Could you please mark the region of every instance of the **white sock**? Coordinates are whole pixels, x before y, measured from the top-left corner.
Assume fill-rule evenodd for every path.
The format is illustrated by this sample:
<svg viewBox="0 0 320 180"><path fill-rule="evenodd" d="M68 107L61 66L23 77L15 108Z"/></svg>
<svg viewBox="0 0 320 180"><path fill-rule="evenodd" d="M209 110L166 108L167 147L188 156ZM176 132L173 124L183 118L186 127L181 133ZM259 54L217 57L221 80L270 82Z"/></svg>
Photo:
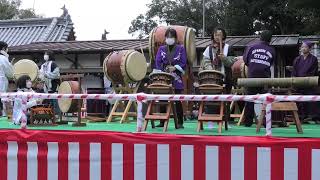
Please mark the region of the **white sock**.
<svg viewBox="0 0 320 180"><path fill-rule="evenodd" d="M213 129L214 127L214 122L208 122L208 127L209 129Z"/></svg>

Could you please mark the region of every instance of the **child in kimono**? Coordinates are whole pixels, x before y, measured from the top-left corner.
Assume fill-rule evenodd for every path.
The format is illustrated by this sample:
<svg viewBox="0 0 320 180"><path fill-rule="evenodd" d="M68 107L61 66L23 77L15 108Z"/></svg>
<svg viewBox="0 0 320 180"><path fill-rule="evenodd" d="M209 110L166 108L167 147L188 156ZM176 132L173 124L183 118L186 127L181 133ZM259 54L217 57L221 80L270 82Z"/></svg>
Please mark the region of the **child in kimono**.
<svg viewBox="0 0 320 180"><path fill-rule="evenodd" d="M318 61L317 57L316 57L310 53L310 50L313 44L309 41L304 41L301 46L301 51L302 55L298 56L294 61L293 65L293 69L292 76L295 77L302 77L319 76L318 71ZM302 103L298 103L300 119L305 121L310 118L318 123L319 123L320 119L320 113L318 109L320 108L320 104L317 102L300 102ZM297 91L299 94L306 95L315 95L319 93L318 91L317 93L315 88L298 88Z"/></svg>
<svg viewBox="0 0 320 180"><path fill-rule="evenodd" d="M182 75L184 75L185 71L187 57L185 48L181 45L177 44L177 33L175 29L170 28L165 32L166 44L166 45L160 47L158 51L156 56L155 69L160 70L164 72L169 72L172 76L173 74L174 80L173 85L175 90L175 94L180 94L183 92L184 86L183 82ZM178 100L175 104L177 112L178 120L178 128L184 128L183 125L183 110L182 103ZM160 121L162 122L156 127L162 127L164 126L164 122Z"/></svg>
<svg viewBox="0 0 320 180"><path fill-rule="evenodd" d="M17 93L28 92L34 92L32 88L32 82L30 77L26 75L23 75L18 79L16 83L17 85ZM15 98L14 101L13 114L12 121L13 119L13 124L17 125L21 123L23 116L23 108L22 99L18 98ZM27 103L28 112L27 115L27 122L29 123L30 116L29 113L29 108L36 106L39 104L41 104L41 100L35 99L29 99Z"/></svg>

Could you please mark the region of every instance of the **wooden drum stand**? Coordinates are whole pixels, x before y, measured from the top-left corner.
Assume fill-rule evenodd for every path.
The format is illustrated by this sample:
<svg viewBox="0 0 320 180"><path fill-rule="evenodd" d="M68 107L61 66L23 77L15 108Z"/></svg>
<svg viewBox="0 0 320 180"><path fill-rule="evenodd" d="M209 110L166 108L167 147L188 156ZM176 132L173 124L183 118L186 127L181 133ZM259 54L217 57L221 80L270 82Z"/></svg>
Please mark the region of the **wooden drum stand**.
<svg viewBox="0 0 320 180"><path fill-rule="evenodd" d="M175 125L176 130L177 128L177 116L175 107L173 101L150 101L148 105L147 112L145 117L144 126L143 128L145 132L147 129L148 122L151 121L152 128L155 128L154 121L161 120L159 121L164 121L164 125L163 132L166 132L168 128L168 124L170 119L171 113L173 113ZM154 73L150 74L150 77L151 83L148 87L148 91L149 90L151 94L174 94L174 88L172 87L173 77L173 76L167 73L161 73ZM160 106L165 104L166 108L166 112L164 113L155 113L156 106Z"/></svg>
<svg viewBox="0 0 320 180"><path fill-rule="evenodd" d="M203 123L206 122L217 122L219 126L218 129L218 133L222 133L222 127L223 123L225 106L225 102L219 101L221 102L208 102L202 101L200 104L199 110L198 121L197 132L200 132L200 130L203 130ZM199 84L200 82L199 90L201 94L205 94L209 95L216 94L223 94L224 90L223 85L223 74L218 71L212 70L205 70L200 72L199 73ZM209 106L207 105L218 107L218 109L217 113L209 114L204 114L205 110L205 106ZM227 120L226 123L226 130L227 128Z"/></svg>
<svg viewBox="0 0 320 180"><path fill-rule="evenodd" d="M128 117L137 117L137 113L135 112L129 112L133 104L136 111L137 107L137 104L131 100L125 101L120 100L122 101L117 100L113 106L111 111L108 117L107 122L110 123L116 117L121 117L120 123L122 124L126 122L129 122ZM126 85L123 87L118 87L114 88L116 93L121 94L126 94L124 93L133 94L137 93L138 88L140 85L140 81L139 83L135 83L136 86L133 88L128 85ZM118 107L119 108L121 104L125 106L125 107L123 111L118 111Z"/></svg>
<svg viewBox="0 0 320 180"><path fill-rule="evenodd" d="M66 121L63 120L63 117L77 117L77 122L71 121L70 122L75 122L71 125L73 126L77 126L81 127L82 126L86 126L86 123L81 122L81 118L82 100L80 99L75 101L77 101L77 111L75 116L73 112L71 113L74 115L68 115L68 113L65 113L61 112L60 115L60 122L56 122L59 124L67 124L69 121L68 120ZM81 93L82 92L81 85L81 78L85 77L84 76L84 74L71 74L67 75L64 75L60 76L60 78L61 82L65 81L69 81L76 80L79 84L79 89L77 91Z"/></svg>

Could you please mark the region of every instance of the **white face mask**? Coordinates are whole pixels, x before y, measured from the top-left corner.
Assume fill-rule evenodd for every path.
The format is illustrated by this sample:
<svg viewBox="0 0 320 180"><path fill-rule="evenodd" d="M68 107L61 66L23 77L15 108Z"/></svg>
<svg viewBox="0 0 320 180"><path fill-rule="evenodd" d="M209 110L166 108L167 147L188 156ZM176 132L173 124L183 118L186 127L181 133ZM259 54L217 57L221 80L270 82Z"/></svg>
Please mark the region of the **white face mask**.
<svg viewBox="0 0 320 180"><path fill-rule="evenodd" d="M166 44L169 45L174 45L175 43L175 38L166 38Z"/></svg>
<svg viewBox="0 0 320 180"><path fill-rule="evenodd" d="M44 60L47 61L49 60L49 55L44 55Z"/></svg>
<svg viewBox="0 0 320 180"><path fill-rule="evenodd" d="M30 89L31 87L32 89L32 82L31 81L27 81L26 84L26 88Z"/></svg>

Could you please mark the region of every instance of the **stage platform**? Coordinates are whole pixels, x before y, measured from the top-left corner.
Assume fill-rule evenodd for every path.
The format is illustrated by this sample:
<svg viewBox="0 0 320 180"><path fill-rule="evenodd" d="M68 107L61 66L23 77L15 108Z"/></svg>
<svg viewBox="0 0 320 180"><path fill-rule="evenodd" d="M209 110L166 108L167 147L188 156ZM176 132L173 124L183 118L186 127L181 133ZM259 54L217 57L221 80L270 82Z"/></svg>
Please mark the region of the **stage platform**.
<svg viewBox="0 0 320 180"><path fill-rule="evenodd" d="M93 131L102 131L125 132L136 132L136 124L135 120L130 123L120 124L118 120L110 123L103 122L93 123L88 122L86 127L73 127L70 122L69 125L50 126L44 127L28 127L28 129L37 130L60 130ZM307 137L320 138L320 125L314 124L303 124L303 128L304 134L299 134L297 133L295 125L291 125L290 127L286 128L273 128L272 131L274 137ZM214 124L214 129L208 129L207 125L204 126L205 130L199 133L196 131L197 125L197 120L189 120L185 121L184 126L186 128L175 130L173 120L171 120L169 124L168 132L165 134L190 135L219 135L217 131L217 123ZM261 127L261 132L257 134L256 131L256 126L254 125L251 127L238 126L234 123L230 123L228 132L223 129L221 136L265 136L265 129ZM12 123L8 122L6 118L0 118L0 129L19 129L20 127L16 125L12 125ZM158 133L163 134L162 128L158 128L152 129L150 124L150 122L146 133ZM87 122L84 119L83 122Z"/></svg>
<svg viewBox="0 0 320 180"><path fill-rule="evenodd" d="M303 125L304 134L297 134L294 126L287 128L273 128L273 137L265 137L264 128L259 134L255 134L255 127L247 128L241 126L231 125L230 129L218 136L216 127L212 130L205 129L201 134L196 132L196 121L185 121L185 129L175 130L172 121L167 133L162 133L162 128L148 128L148 133L134 133L136 129L136 123L121 124L117 122L107 123L88 123L86 127L72 127L71 124L52 127L30 127L26 130L20 130L19 126L12 125L5 119L0 119L0 179L11 180L25 180L29 179L42 180L149 180L320 180L320 174L320 125L311 124Z"/></svg>

